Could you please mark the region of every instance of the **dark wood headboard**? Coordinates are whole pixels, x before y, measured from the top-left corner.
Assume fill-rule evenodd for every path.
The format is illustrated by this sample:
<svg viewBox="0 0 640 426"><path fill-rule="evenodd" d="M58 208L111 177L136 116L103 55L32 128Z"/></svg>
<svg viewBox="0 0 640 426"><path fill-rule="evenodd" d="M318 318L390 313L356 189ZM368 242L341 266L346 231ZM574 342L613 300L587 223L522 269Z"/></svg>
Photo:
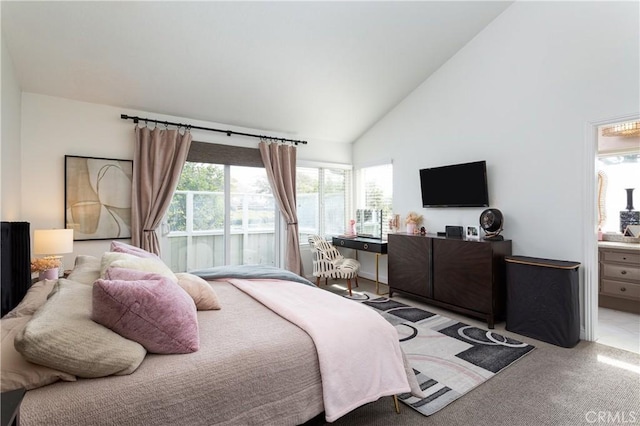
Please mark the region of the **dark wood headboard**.
<svg viewBox="0 0 640 426"><path fill-rule="evenodd" d="M3 222L1 224L0 272L1 284L1 315L3 316L17 305L22 299L31 285L30 252L30 224L27 222Z"/></svg>

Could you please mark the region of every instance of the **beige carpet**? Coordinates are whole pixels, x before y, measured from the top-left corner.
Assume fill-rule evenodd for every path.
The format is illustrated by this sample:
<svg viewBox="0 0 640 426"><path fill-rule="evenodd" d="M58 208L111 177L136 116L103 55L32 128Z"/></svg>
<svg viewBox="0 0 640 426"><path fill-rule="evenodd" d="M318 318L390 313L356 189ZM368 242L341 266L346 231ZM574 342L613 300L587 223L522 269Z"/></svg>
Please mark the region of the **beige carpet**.
<svg viewBox="0 0 640 426"><path fill-rule="evenodd" d="M394 413L392 398L388 397L362 407L341 418L331 425L407 425L420 424L436 426L469 425L507 425L511 426L550 425L640 424L640 355L591 342L581 341L575 348L566 349L505 331L502 323L495 326L497 332L536 346L535 350L491 379L433 415L426 417L400 403L401 414ZM486 328L486 323L423 304L413 299L394 295L394 300L411 304L458 319L469 324ZM375 291L370 281L360 279L360 289L364 291ZM340 285L333 286L321 288L336 292L343 292ZM313 425L325 424L319 418Z"/></svg>

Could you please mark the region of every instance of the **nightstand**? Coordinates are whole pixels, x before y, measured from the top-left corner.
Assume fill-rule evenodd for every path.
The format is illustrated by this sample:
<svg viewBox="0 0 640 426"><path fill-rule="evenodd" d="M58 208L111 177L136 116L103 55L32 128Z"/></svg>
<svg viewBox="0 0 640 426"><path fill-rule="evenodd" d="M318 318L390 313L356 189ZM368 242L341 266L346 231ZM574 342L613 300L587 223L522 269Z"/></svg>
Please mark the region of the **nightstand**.
<svg viewBox="0 0 640 426"><path fill-rule="evenodd" d="M20 423L19 418L19 408L26 391L24 388L0 393L1 415L1 426L19 426Z"/></svg>

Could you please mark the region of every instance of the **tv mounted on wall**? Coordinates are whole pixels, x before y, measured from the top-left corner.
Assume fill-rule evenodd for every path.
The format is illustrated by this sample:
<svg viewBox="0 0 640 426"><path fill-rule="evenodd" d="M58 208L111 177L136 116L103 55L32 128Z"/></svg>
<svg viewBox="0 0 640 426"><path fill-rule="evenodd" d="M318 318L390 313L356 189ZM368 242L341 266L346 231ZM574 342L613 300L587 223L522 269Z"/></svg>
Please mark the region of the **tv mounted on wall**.
<svg viewBox="0 0 640 426"><path fill-rule="evenodd" d="M421 169L420 174L420 179L423 207L489 207L486 165L486 161L473 162Z"/></svg>

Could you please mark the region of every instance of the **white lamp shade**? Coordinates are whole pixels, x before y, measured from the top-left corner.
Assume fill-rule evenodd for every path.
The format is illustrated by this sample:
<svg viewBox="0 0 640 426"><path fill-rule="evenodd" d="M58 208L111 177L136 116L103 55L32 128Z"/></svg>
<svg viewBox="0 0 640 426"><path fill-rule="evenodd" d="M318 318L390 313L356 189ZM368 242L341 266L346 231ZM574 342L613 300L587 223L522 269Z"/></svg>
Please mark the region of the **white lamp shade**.
<svg viewBox="0 0 640 426"><path fill-rule="evenodd" d="M53 229L49 230L34 230L34 254L53 255L73 252L73 229Z"/></svg>

